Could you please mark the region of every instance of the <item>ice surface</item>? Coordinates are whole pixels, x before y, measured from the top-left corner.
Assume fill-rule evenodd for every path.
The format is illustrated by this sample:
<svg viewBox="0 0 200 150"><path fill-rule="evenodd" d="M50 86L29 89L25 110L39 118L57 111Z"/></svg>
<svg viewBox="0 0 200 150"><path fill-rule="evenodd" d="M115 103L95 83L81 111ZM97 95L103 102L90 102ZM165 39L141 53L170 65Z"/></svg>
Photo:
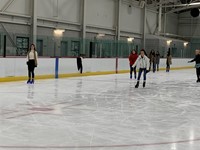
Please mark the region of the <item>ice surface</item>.
<svg viewBox="0 0 200 150"><path fill-rule="evenodd" d="M36 80L35 85L28 85L24 82L0 83L0 150L45 150L99 150L200 150L200 83L196 83L196 77L194 68L189 70L179 70L168 73L163 71L155 73L150 72L147 77L147 81L146 88L142 88L142 80L139 89L134 88L136 80L129 78L129 74L125 74L98 76L71 78L54 80Z"/></svg>

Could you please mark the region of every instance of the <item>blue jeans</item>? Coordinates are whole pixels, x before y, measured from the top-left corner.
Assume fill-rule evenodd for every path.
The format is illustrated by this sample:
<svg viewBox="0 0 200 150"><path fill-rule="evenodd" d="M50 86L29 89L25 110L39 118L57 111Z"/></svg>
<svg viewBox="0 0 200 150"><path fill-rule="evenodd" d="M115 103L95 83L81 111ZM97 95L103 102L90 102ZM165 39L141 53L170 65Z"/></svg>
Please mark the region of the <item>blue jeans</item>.
<svg viewBox="0 0 200 150"><path fill-rule="evenodd" d="M144 72L143 75L144 81L146 81L146 73L147 69L145 68L140 68L139 71L138 75L138 79L137 79L139 82L142 72Z"/></svg>

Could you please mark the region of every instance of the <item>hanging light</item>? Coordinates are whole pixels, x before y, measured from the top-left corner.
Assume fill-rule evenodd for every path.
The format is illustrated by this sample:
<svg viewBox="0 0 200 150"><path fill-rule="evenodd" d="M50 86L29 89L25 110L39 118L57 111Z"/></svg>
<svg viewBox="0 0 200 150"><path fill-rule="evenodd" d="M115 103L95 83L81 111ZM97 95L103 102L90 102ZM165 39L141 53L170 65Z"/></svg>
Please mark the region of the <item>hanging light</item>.
<svg viewBox="0 0 200 150"><path fill-rule="evenodd" d="M59 37L62 36L65 31L64 29L55 29L54 31L54 35Z"/></svg>
<svg viewBox="0 0 200 150"><path fill-rule="evenodd" d="M188 42L185 42L183 43L184 45L185 48L188 44Z"/></svg>
<svg viewBox="0 0 200 150"><path fill-rule="evenodd" d="M167 45L170 45L172 41L173 40L167 40Z"/></svg>
<svg viewBox="0 0 200 150"><path fill-rule="evenodd" d="M132 37L128 37L130 38L127 38L128 43L129 42L133 42L134 38Z"/></svg>

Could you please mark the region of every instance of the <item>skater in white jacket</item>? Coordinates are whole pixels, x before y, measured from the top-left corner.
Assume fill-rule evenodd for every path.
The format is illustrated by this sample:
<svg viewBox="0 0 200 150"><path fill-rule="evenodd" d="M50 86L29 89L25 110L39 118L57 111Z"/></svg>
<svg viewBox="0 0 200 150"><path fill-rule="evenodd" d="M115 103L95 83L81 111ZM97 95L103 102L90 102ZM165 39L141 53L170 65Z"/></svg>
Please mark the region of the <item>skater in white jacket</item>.
<svg viewBox="0 0 200 150"><path fill-rule="evenodd" d="M143 87L145 87L146 81L146 75L148 71L149 73L149 59L145 54L145 52L143 48L140 52L140 54L136 61L133 65L132 67L138 66L136 67L140 69L139 70L137 81L137 85L136 83L135 88L138 88L139 87L139 83L142 72L143 72L143 76L144 78L143 83Z"/></svg>

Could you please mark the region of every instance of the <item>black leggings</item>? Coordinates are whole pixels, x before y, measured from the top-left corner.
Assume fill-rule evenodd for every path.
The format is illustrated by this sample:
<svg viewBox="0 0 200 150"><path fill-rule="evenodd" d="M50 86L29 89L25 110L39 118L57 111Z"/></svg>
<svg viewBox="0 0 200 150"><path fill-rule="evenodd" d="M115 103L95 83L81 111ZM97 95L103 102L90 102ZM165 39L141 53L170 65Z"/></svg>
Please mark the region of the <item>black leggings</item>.
<svg viewBox="0 0 200 150"><path fill-rule="evenodd" d="M78 69L82 75L83 68L82 64L79 64L78 67Z"/></svg>
<svg viewBox="0 0 200 150"><path fill-rule="evenodd" d="M170 70L170 65L167 61L166 66L166 70L170 71L168 70Z"/></svg>
<svg viewBox="0 0 200 150"><path fill-rule="evenodd" d="M30 80L32 76L32 79L34 79L35 73L34 75L35 61L33 60L29 60L28 65L28 76Z"/></svg>
<svg viewBox="0 0 200 150"><path fill-rule="evenodd" d="M135 76L136 76L136 66L134 67L130 66L130 74L131 76L133 71Z"/></svg>

